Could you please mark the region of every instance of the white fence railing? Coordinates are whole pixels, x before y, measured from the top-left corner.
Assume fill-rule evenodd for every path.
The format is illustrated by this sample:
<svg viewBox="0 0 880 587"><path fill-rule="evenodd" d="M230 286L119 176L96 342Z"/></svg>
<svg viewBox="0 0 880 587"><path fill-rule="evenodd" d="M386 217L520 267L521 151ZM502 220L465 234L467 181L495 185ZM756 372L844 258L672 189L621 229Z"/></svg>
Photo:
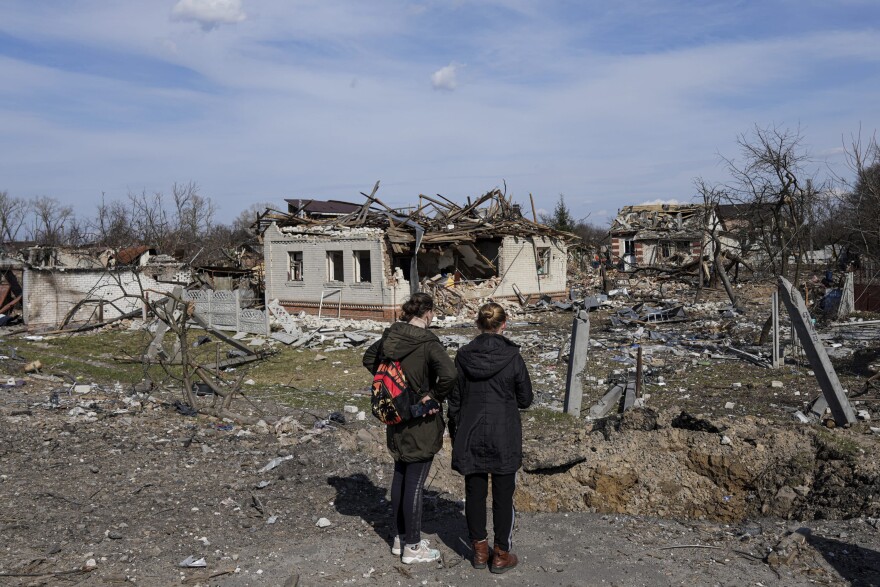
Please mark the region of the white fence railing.
<svg viewBox="0 0 880 587"><path fill-rule="evenodd" d="M269 335L269 320L267 312L249 307L255 302L255 295L249 290L194 290L185 292L185 300L195 302L195 310L210 326L218 329L264 335Z"/></svg>

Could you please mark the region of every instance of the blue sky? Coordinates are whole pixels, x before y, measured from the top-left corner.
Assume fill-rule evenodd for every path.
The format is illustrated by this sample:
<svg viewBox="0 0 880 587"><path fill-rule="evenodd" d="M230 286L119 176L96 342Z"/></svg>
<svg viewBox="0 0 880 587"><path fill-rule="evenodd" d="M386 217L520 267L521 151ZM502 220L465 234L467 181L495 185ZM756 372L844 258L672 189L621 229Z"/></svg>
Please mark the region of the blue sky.
<svg viewBox="0 0 880 587"><path fill-rule="evenodd" d="M844 173L842 146L853 133L871 134L880 124L880 4L874 0L659 1L391 0L7 0L0 7L0 189L18 197L53 196L89 216L102 197L123 199L129 191L169 192L172 183L194 181L218 206L218 220L229 221L252 203L306 197L360 200L381 179L379 197L389 204L407 205L423 192L461 200L503 185L522 204L533 194L540 209L551 209L561 193L574 214L601 222L623 205L658 200L691 201L696 176L719 182L726 177L718 155L737 156L736 138L756 126L800 129L818 170Z"/></svg>

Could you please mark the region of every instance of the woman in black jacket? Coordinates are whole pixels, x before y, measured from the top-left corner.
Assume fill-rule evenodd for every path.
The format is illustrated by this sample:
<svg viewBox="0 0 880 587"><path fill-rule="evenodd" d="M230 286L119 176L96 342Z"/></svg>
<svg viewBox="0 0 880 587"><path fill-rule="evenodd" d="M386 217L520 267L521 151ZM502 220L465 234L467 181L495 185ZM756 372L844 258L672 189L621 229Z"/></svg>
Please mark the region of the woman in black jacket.
<svg viewBox="0 0 880 587"><path fill-rule="evenodd" d="M502 573L517 566L518 558L510 552L515 511L513 505L516 473L522 464L522 434L519 410L530 406L533 399L530 377L518 346L502 335L507 319L504 309L496 303L487 303L480 308L476 322L481 334L459 350L455 360L458 374L458 386L449 399L450 432L453 438L452 468L465 476L466 518L474 553L473 564L475 568L485 568L490 557L486 524L486 504L489 474L492 478L494 545L490 569L494 573Z"/></svg>
<svg viewBox="0 0 880 587"><path fill-rule="evenodd" d="M385 358L400 362L408 383L426 406L435 406L423 416L386 427L386 440L388 449L395 463L391 489L391 501L396 531L392 547L392 554L401 555L402 563L429 562L440 558L439 550L429 547L427 540L422 540L420 533L421 525L423 488L435 454L441 449L445 425L439 406L455 386L456 371L453 363L436 335L427 329L433 318L433 299L425 293L415 293L403 304L400 319L385 330L381 339L369 347L363 358L363 364L374 375L380 362Z"/></svg>

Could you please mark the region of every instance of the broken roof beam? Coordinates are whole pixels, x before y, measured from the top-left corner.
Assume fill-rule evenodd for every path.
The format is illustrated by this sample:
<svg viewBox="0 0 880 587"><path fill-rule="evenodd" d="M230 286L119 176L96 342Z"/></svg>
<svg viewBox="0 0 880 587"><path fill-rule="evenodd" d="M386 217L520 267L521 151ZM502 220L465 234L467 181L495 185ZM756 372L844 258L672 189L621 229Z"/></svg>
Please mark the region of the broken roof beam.
<svg viewBox="0 0 880 587"><path fill-rule="evenodd" d="M374 199L379 187L380 182L377 180L370 194L368 195L362 192L361 193L366 199L366 200L359 210L350 213L338 219L337 219L339 223L346 224L353 219L355 225L359 225L363 223L366 218L367 213L375 200Z"/></svg>
<svg viewBox="0 0 880 587"><path fill-rule="evenodd" d="M459 210L455 215L456 218L469 214L476 209L486 201L500 196L500 192L496 189L485 194L466 207Z"/></svg>
<svg viewBox="0 0 880 587"><path fill-rule="evenodd" d="M424 199L432 203L436 206L438 211L447 210L453 212L457 210L461 210L461 207L442 196L438 194L436 195L446 201L446 203L441 202L429 196L420 193L419 197Z"/></svg>

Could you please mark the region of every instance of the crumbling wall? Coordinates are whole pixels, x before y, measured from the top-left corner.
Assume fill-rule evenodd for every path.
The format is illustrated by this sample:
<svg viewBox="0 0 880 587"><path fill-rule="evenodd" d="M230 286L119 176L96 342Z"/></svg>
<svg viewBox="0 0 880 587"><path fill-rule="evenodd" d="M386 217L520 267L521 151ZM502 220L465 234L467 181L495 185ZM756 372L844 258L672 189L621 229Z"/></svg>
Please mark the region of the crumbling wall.
<svg viewBox="0 0 880 587"><path fill-rule="evenodd" d="M178 283L160 282L151 275L137 274L129 270L84 270L38 269L27 267L24 272L23 297L23 319L28 328L33 329L58 327L70 310L78 303L85 299L104 300L103 308L99 310L100 303L87 303L75 312L70 321L76 323L99 319L99 312L104 321L141 308L141 302L137 297L147 290L168 293ZM154 297L160 294L150 293Z"/></svg>
<svg viewBox="0 0 880 587"><path fill-rule="evenodd" d="M546 237L525 238L514 236L505 236L502 241L498 264L499 275L502 279L494 293L494 297L517 297L513 288L514 284L524 294L564 295L566 293L567 247L563 241ZM550 260L546 273L539 276L536 265L535 248L550 248Z"/></svg>

